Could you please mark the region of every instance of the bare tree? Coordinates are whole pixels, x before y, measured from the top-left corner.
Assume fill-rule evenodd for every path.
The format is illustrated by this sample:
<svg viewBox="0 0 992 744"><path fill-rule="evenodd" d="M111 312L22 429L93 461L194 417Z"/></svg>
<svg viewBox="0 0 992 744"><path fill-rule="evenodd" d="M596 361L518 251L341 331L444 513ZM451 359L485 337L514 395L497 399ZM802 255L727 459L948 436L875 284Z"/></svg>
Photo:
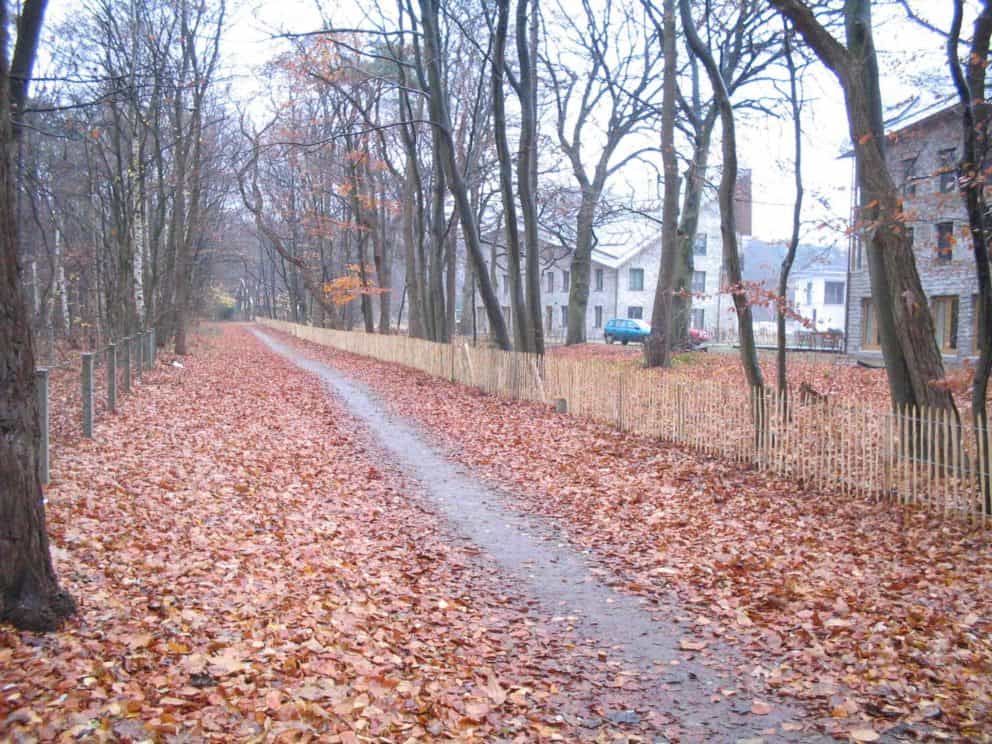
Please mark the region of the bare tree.
<svg viewBox="0 0 992 744"><path fill-rule="evenodd" d="M571 281L568 310L567 344L584 343L596 212L608 180L625 166L655 148L640 148L630 152L621 152L621 146L629 136L643 128L655 115L654 99L659 91L658 72L663 63L663 55L657 41L630 9L621 8L611 0L596 6L589 0L583 0L581 15L572 6L560 8L567 34L587 68L579 69L564 54L553 60L546 54L543 58L554 102L557 138L579 187L581 200L576 219L576 243L570 266ZM602 144L596 157L589 161L585 139L592 129L599 129Z"/></svg>
<svg viewBox="0 0 992 744"><path fill-rule="evenodd" d="M788 303L787 292L789 276L797 253L800 237L802 207L804 194L802 171L802 129L801 104L797 81L797 69L793 54L791 37L787 28L783 38L785 58L789 79L789 99L793 132L794 159L793 166L795 188L796 192L793 210L792 232L780 270L777 289L776 316L777 348L776 361L778 393L784 405L788 406L788 385L786 355L786 318Z"/></svg>
<svg viewBox="0 0 992 744"><path fill-rule="evenodd" d="M977 325L979 358L974 370L971 405L976 432L983 438L988 427L987 394L989 377L992 370L992 276L990 272L988 242L992 236L988 205L985 195L987 158L989 154L989 105L986 101L986 74L992 30L992 2L985 0L975 20L966 70L962 68L959 51L964 9L964 0L955 0L951 30L947 40L948 63L962 111L962 154L958 169L959 189L967 210L978 288L978 320ZM986 512L992 511L992 485L987 481L982 484ZM989 466L986 461L982 472L989 473Z"/></svg>
<svg viewBox="0 0 992 744"><path fill-rule="evenodd" d="M691 51L700 60L709 78L721 119L723 164L719 195L724 264L738 322L740 354L747 382L752 389L763 389L764 383L754 340L751 307L744 291L742 274L736 236L735 195L737 180L737 151L734 112L724 77L710 50L699 36L691 15L689 0L680 0L680 12L683 28Z"/></svg>
<svg viewBox="0 0 992 744"><path fill-rule="evenodd" d="M844 7L846 45L837 40L802 0L769 0L770 4L790 20L819 59L836 77L844 91L850 135L854 148L860 199L860 229L866 245L872 293L892 403L897 406L922 405L954 410L954 402L947 389L930 384L944 378L943 361L935 339L933 322L903 221L901 200L885 159L885 137L878 68L873 38L870 0L849 0Z"/></svg>
<svg viewBox="0 0 992 744"><path fill-rule="evenodd" d="M672 319L673 294L675 282L679 185L677 156L675 150L676 86L677 68L677 56L674 0L664 0L662 40L664 59L661 130L661 144L664 178L664 192L662 226L662 250L659 280L655 293L653 305L651 334L644 345L646 367L660 366L665 367L670 365L671 336L674 326Z"/></svg>

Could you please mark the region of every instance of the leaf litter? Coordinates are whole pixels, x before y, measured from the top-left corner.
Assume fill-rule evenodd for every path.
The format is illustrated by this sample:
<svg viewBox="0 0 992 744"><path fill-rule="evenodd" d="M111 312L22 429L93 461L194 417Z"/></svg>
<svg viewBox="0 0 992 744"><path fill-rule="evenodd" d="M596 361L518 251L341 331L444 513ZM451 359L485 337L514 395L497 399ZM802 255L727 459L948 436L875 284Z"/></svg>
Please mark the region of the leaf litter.
<svg viewBox="0 0 992 744"><path fill-rule="evenodd" d="M619 671L566 633L530 618L526 600L500 584L469 546L453 539L398 475L373 457L366 440L351 429L344 413L306 374L268 354L243 331L231 328L200 342L181 368L165 363L146 375L143 391L122 401L120 413L99 420L94 440L55 436L52 481L46 492L51 542L60 580L79 601L80 613L59 632L40 637L0 627L0 741L242 741L411 742L449 739L499 741L636 739L638 727L658 730L671 720L653 711L613 721L607 715L624 704L624 687L610 688Z"/></svg>
<svg viewBox="0 0 992 744"><path fill-rule="evenodd" d="M878 732L911 738L989 740L992 729L992 561L988 531L898 505L802 489L790 481L578 418L558 415L550 407L500 399L405 368L335 351L278 333L280 338L363 382L399 414L421 424L423 430L454 457L506 489L516 508L556 520L578 548L594 551L614 568L618 585L651 599L673 589L698 618L698 632L687 651L707 654L694 646L713 638L731 642L751 658L752 670L778 691L805 701L820 710L822 729L848 740L871 740Z"/></svg>

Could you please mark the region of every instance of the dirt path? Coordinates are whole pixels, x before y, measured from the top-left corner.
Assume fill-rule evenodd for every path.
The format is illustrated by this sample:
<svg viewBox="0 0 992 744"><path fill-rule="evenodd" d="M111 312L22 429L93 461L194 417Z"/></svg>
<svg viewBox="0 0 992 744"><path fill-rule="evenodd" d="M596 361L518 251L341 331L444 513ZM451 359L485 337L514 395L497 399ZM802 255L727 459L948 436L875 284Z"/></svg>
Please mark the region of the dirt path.
<svg viewBox="0 0 992 744"><path fill-rule="evenodd" d="M573 629L578 638L616 660L638 681L630 693L630 711L613 718L636 723L645 703L676 717L687 740L728 741L816 741L820 737L809 730L810 716L793 702L777 699L746 671L748 666L732 648L708 646L712 657L722 660L719 666L700 663L693 658L690 626L691 612L677 607L675 596L667 596L665 618L652 613L647 600L614 589L603 580L604 566L569 546L554 523L508 509L500 494L485 486L475 474L438 453L412 424L389 414L364 386L258 330L253 333L271 349L322 380L361 425L370 430L386 458L417 482L456 531L484 550L494 567L562 627ZM673 615L682 620L664 619Z"/></svg>

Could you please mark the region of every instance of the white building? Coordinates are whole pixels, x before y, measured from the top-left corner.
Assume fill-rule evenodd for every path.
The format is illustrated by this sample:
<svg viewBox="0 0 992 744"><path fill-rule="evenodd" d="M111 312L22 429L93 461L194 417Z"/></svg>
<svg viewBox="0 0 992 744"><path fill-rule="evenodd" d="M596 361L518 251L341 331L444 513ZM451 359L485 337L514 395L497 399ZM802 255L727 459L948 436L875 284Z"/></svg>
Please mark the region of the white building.
<svg viewBox="0 0 992 744"><path fill-rule="evenodd" d="M819 332L833 331L843 333L845 326L846 302L846 266L833 263L820 266L816 265L794 272L790 277L788 285L788 296L796 312L806 322L793 321L789 324L794 327L801 326L807 330Z"/></svg>

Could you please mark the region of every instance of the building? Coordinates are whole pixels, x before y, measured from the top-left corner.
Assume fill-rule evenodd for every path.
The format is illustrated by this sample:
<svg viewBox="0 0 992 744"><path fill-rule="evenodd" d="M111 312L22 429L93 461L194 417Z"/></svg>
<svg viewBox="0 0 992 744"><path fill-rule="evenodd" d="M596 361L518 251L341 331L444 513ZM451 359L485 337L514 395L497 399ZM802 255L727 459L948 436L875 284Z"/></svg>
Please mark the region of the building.
<svg viewBox="0 0 992 744"><path fill-rule="evenodd" d="M661 235L656 233L629 246L596 247L592 252L590 291L585 322L587 340L602 339L605 322L614 317L650 320L661 263ZM694 270L691 288L693 296L689 326L706 331L714 338L734 342L737 337L737 320L731 296L722 290L726 282L723 265L719 207L715 198L703 202L693 243ZM803 305L820 330L844 329L847 257L835 248L800 245L794 267L794 275L810 284L809 302ZM742 170L738 183L736 212L743 277L746 284L762 287L768 297L776 291L781 262L785 252L785 241L763 241L750 237L752 215L750 171ZM545 337L555 342L566 337L569 294L571 287L571 252L548 235L542 235L542 315ZM504 315L512 329L513 321L501 230L483 235L483 242L497 258L496 289ZM775 311L774 302L754 305L752 312L757 327L762 324L774 329ZM486 333L484 309L477 295L476 317L480 333Z"/></svg>
<svg viewBox="0 0 992 744"><path fill-rule="evenodd" d="M589 297L586 316L586 339L593 340L602 338L604 325L609 319L618 317L640 319L650 322L661 261L661 235L655 234L628 247L595 248L592 253ZM718 324L718 309L722 300L725 316L730 300L720 296L722 255L718 216L712 220L714 209L711 204L700 217L700 230L694 239L694 259L692 327L713 331ZM570 269L571 255L567 254L545 260L541 279L544 331L546 337L552 340L563 340L566 334L569 296L572 278ZM497 292L505 316L512 325L508 274L500 269L497 273ZM481 302L477 299L477 319L486 317ZM549 246L544 252L549 255L553 252Z"/></svg>
<svg viewBox="0 0 992 744"><path fill-rule="evenodd" d="M788 297L793 309L803 320L793 320L789 325L795 330L842 333L845 327L847 258L845 254L836 250L819 250L806 247L808 252L798 251L796 266L790 274L788 285Z"/></svg>
<svg viewBox="0 0 992 744"><path fill-rule="evenodd" d="M947 360L957 360L976 355L977 317L977 286L966 211L957 188L956 169L961 147L961 111L956 105L929 115L889 135L886 156L888 166L902 193L907 238L912 245L923 289L929 299L938 346ZM867 260L863 244L855 238L850 249L848 312L848 352L868 356L881 354L871 295Z"/></svg>

